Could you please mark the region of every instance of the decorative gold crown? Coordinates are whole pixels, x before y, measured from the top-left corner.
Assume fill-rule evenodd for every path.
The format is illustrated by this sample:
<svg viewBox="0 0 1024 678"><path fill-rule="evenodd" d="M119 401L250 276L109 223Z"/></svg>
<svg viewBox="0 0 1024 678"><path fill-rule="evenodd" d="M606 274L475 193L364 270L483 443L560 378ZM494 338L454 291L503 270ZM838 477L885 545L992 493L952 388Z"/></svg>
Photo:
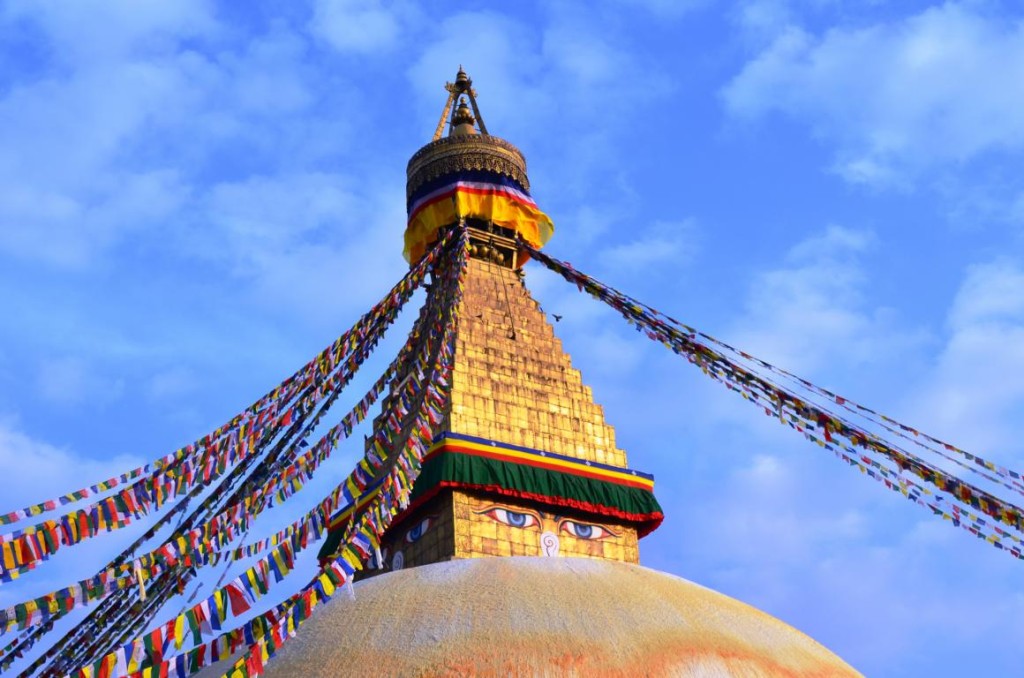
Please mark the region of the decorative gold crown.
<svg viewBox="0 0 1024 678"><path fill-rule="evenodd" d="M477 105L472 83L460 66L455 83L445 83L449 95L432 141L418 150L410 159L407 168L407 198L424 183L439 177L468 170L484 170L508 176L520 184L524 189L530 190L525 158L518 148L504 140L488 134ZM464 100L456 107L455 98L463 95L468 96L475 116L469 113ZM446 120L450 127L449 136L441 137ZM479 135L474 127L474 122L479 128Z"/></svg>
<svg viewBox="0 0 1024 678"><path fill-rule="evenodd" d="M444 137L427 144L416 152L409 161L407 169L407 197L426 182L442 176L468 170L486 170L507 176L515 180L525 189L529 190L525 159L522 153L511 143L494 136L483 134Z"/></svg>

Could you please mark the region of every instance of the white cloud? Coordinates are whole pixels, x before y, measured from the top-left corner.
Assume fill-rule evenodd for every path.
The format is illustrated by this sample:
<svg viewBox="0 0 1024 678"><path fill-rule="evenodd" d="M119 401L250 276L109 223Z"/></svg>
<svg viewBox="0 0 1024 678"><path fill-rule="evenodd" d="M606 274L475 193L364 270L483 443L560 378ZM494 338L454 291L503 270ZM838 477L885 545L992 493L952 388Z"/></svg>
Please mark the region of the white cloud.
<svg viewBox="0 0 1024 678"><path fill-rule="evenodd" d="M794 246L786 256L783 266L760 273L753 280L743 315L738 321L730 342L759 357L798 374L809 375L840 359L844 366L875 360L903 349L914 338L894 326L893 311L885 308L870 308L863 289L867 279L863 259L873 246L875 239L870 233L832 225L820 234L810 237Z"/></svg>
<svg viewBox="0 0 1024 678"><path fill-rule="evenodd" d="M0 144L5 150L0 156L0 248L25 258L66 265L80 265L123 234L152 223L170 214L184 197L177 173L160 168L134 168L113 163L154 111L167 104L182 87L184 74L161 65L121 64L93 72L81 72L66 80L43 80L32 85L11 89L0 102Z"/></svg>
<svg viewBox="0 0 1024 678"><path fill-rule="evenodd" d="M138 457L121 454L108 456L102 459L90 459L65 448L34 438L19 428L16 421L8 417L0 417L0 466L7 477L17 479L17 483L5 483L1 513L78 489L85 485L98 482L140 465L146 461Z"/></svg>
<svg viewBox="0 0 1024 678"><path fill-rule="evenodd" d="M372 54L378 54L389 51L397 45L403 29L403 23L407 22L416 11L416 7L403 2L390 2L354 0L317 0L310 26L312 32L339 51Z"/></svg>
<svg viewBox="0 0 1024 678"><path fill-rule="evenodd" d="M722 92L727 110L737 118L758 118L776 111L808 124L819 137L836 145L835 170L852 182L891 184L913 178L917 173L939 166L955 166L991 151L1020 151L1024 146L1024 119L1016 113L1024 107L1024 89L1018 86L1024 79L1024 23L990 15L977 4L949 2L904 19L860 28L836 27L817 35L790 24L768 47L751 60Z"/></svg>
<svg viewBox="0 0 1024 678"><path fill-rule="evenodd" d="M950 314L949 322L955 332L971 329L977 325L997 327L1024 322L1024 272L1019 265L1009 260L1001 260L987 264L975 266L970 270L955 299Z"/></svg>
<svg viewBox="0 0 1024 678"><path fill-rule="evenodd" d="M793 22L794 17L789 0L750 0L737 6L734 11L736 21L752 40L763 42L767 37L769 42Z"/></svg>
<svg viewBox="0 0 1024 678"><path fill-rule="evenodd" d="M21 258L78 268L126 235L172 215L188 194L179 173L156 162L132 163L124 161L148 141L158 119L174 118L189 102L195 81L203 81L204 62L188 52L174 53L182 41L209 34L216 26L202 2L182 2L170 7L160 3L77 3L72 6L49 2L9 4L0 18L12 30L24 23L35 25L40 32L40 48L46 55L34 79L15 82L0 99L0 248Z"/></svg>
<svg viewBox="0 0 1024 678"><path fill-rule="evenodd" d="M671 19L677 19L695 10L701 9L709 5L714 4L714 0L612 0L610 4L622 5L630 10L637 9L649 11L658 18Z"/></svg>
<svg viewBox="0 0 1024 678"><path fill-rule="evenodd" d="M172 241L186 213L202 202L203 194L196 187L227 170L237 176L258 167L266 172L335 155L346 142L351 123L314 106L349 94L342 82L334 82L328 94L311 87L317 65L307 63L307 45L301 37L280 26L239 44L221 33L213 17L201 3L183 3L177 11L130 7L116 12L107 8L79 18L74 10L66 16L47 4L38 11L26 4L0 18L12 25L29 20L41 25L44 47L55 58L40 65L39 77L17 82L0 95L0 250L21 258L66 267L85 267L127 239L159 224ZM91 42L100 38L110 51L92 55Z"/></svg>
<svg viewBox="0 0 1024 678"><path fill-rule="evenodd" d="M599 258L604 267L617 272L625 271L635 273L652 274L652 268L660 266L670 266L674 271L691 262L696 247L695 240L695 226L691 219L678 222L655 222L634 238L608 246L600 251Z"/></svg>
<svg viewBox="0 0 1024 678"><path fill-rule="evenodd" d="M55 0L14 0L5 4L0 19L27 21L39 26L61 49L50 54L51 58L70 64L98 61L162 49L182 36L208 34L218 29L207 0L184 0L168 3L157 0L88 0L69 4Z"/></svg>
<svg viewBox="0 0 1024 678"><path fill-rule="evenodd" d="M181 367L173 367L154 374L149 380L147 390L150 397L156 400L173 399L195 391L200 386L200 378L191 370Z"/></svg>
<svg viewBox="0 0 1024 678"><path fill-rule="evenodd" d="M418 95L424 115L435 120L444 99L439 83L452 79L459 64L463 64L478 90L481 111L490 133L512 140L528 153L543 152L558 158L557 166L605 170L609 135L615 130L622 130L630 112L668 91L663 70L646 66L636 54L616 42L614 33L594 28L587 13L561 6L541 30L535 30L511 16L494 12L461 12L433 26L425 36L423 53L408 71L409 80ZM588 171L558 172L557 183L566 192L587 184ZM538 185L555 185L556 179L545 181L532 177Z"/></svg>
<svg viewBox="0 0 1024 678"><path fill-rule="evenodd" d="M92 365L78 357L51 357L40 366L37 378L37 390L41 397L50 402L63 405L81 405L87 403L92 406L104 405L119 398L124 393L125 383L123 379L104 376Z"/></svg>
<svg viewBox="0 0 1024 678"><path fill-rule="evenodd" d="M301 173L287 176L254 176L239 182L217 184L209 192L209 213L237 245L245 247L250 255L265 252L271 254L296 236L309 234L335 227L360 201L346 186L349 182L345 176L322 173Z"/></svg>
<svg viewBox="0 0 1024 678"><path fill-rule="evenodd" d="M913 411L915 420L927 422L931 433L947 437L952 442L1007 464L1024 459L1024 446L1020 442L1024 429L1019 423L1024 412L1024 383L1016 376L1024 373L1024 265L1015 260L1001 259L972 267L968 272L957 294L948 316L948 336L937 356L932 374L908 394L908 408Z"/></svg>
<svg viewBox="0 0 1024 678"><path fill-rule="evenodd" d="M807 487L811 482L806 470L797 464L803 456L816 452L793 444L778 456L762 451L756 452L741 461L742 465L720 481L712 509L718 515L714 540L718 547L715 558L759 559L771 566L793 566L813 558L814 552L827 544L835 545L859 541L867 535L866 516L846 503L838 503L825 510L809 510L815 499L815 492Z"/></svg>
<svg viewBox="0 0 1024 678"><path fill-rule="evenodd" d="M314 172L298 172L267 176L252 176L242 181L213 185L200 212L205 221L185 237L182 246L193 248L191 255L211 259L228 268L234 277L244 281L254 300L292 314L333 324L339 315L364 310L404 274L405 264L401 257L400 230L404 219L404 195L399 187L375 182L358 182L346 175ZM209 230L206 222L217 225ZM353 289L352 280L361 282Z"/></svg>

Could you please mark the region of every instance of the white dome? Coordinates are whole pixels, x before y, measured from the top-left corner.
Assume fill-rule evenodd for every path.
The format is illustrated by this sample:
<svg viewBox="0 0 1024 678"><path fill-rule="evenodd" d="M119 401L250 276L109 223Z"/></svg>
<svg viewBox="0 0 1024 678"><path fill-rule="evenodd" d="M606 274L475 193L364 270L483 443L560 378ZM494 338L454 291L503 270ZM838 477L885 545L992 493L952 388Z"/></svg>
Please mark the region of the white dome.
<svg viewBox="0 0 1024 678"><path fill-rule="evenodd" d="M267 676L715 676L815 676L858 676L857 672L817 642L776 619L745 604L685 580L635 565L589 559L516 557L457 560L383 574L356 584L354 601L340 589L332 601L319 609L267 665Z"/></svg>

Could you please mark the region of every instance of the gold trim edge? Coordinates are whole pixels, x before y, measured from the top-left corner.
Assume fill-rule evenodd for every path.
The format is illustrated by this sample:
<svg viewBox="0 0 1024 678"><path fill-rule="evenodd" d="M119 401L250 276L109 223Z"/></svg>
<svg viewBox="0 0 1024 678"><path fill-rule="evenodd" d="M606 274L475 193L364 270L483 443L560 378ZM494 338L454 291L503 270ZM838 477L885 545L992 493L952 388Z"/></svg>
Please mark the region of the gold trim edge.
<svg viewBox="0 0 1024 678"><path fill-rule="evenodd" d="M485 170L508 176L529 190L525 158L518 148L506 141L490 135L446 137L430 143L421 148L410 158L407 168L407 198L424 183L445 175L467 170Z"/></svg>

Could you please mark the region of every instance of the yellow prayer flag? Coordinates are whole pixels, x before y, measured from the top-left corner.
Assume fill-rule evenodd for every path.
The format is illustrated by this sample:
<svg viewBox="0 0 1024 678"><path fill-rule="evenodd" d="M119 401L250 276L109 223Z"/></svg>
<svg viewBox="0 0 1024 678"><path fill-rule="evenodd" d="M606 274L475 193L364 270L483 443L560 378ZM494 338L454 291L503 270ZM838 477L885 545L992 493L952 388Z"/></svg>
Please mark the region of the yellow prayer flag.
<svg viewBox="0 0 1024 678"><path fill-rule="evenodd" d="M324 591L327 596L333 596L335 592L336 588L331 580L330 576L325 573L319 576L319 580Z"/></svg>
<svg viewBox="0 0 1024 678"><path fill-rule="evenodd" d="M183 615L177 617L175 621L174 632L174 640L175 648L180 650L182 648L185 628L185 619Z"/></svg>

